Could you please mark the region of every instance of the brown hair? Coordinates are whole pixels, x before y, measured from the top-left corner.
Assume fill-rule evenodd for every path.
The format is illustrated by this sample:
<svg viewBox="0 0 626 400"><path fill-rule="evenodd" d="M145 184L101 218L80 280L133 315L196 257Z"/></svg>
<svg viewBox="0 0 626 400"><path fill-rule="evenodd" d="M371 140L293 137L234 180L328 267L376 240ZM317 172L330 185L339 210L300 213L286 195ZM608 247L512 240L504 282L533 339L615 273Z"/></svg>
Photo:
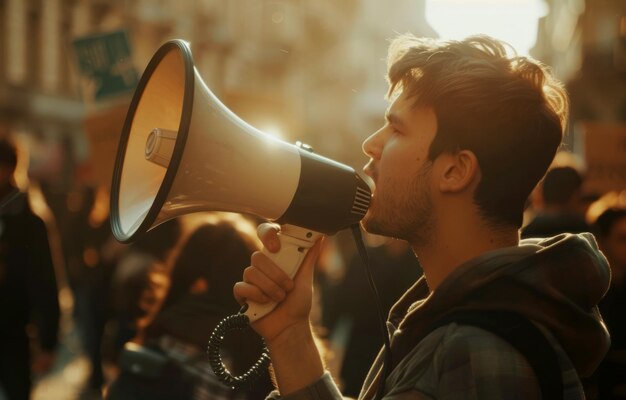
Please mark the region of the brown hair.
<svg viewBox="0 0 626 400"><path fill-rule="evenodd" d="M414 106L432 106L437 117L438 130L428 152L431 161L444 152L452 153L464 149L472 151L480 164L481 180L475 192L474 200L484 218L495 226L521 226L525 200L549 166L561 142L568 113L568 98L562 84L553 77L546 66L537 61L514 55L508 56L504 43L484 35L470 37L461 41L440 41L404 35L392 41L389 51L388 62L389 98L402 92L415 99Z"/></svg>

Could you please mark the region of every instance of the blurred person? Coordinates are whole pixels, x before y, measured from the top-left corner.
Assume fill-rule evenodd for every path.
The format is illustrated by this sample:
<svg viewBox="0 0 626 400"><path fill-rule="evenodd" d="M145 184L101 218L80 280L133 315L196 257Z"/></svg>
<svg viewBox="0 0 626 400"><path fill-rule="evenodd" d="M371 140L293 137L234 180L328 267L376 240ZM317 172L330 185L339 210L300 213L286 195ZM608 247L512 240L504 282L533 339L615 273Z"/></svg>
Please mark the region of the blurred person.
<svg viewBox="0 0 626 400"><path fill-rule="evenodd" d="M114 400L153 399L258 399L271 388L268 374L255 391L233 391L219 382L209 366L206 351L208 340L214 328L224 317L237 313L239 306L232 296L232 287L248 264L248 260L253 251L259 248L252 225L242 217L229 216L228 218L218 216L212 221L202 224L189 237L175 258L166 291L156 291L148 290L143 294L157 300L157 311L120 356L121 373L109 389L109 398ZM235 341L225 343L224 358L228 360L229 369L242 373L256 361L261 351L261 344L257 335L251 331L246 334L237 335Z"/></svg>
<svg viewBox="0 0 626 400"><path fill-rule="evenodd" d="M522 229L522 238L547 238L563 233L576 233L589 232L591 227L586 223L584 215L586 205L582 195L583 177L573 166L562 166L550 169L540 184L542 204L539 211L528 225Z"/></svg>
<svg viewBox="0 0 626 400"><path fill-rule="evenodd" d="M141 236L129 246L120 257L113 273L111 287L113 312L116 323L116 333L114 337L116 353L122 350L125 343L133 339L154 313L159 304L159 293L165 292L170 281L166 278L167 272L167 264L183 234L182 228L179 220L175 219L165 222Z"/></svg>
<svg viewBox="0 0 626 400"><path fill-rule="evenodd" d="M49 370L54 363L57 344L60 313L58 299L58 291L46 227L43 221L33 213L29 205L27 195L16 187L14 177L18 160L17 147L9 140L3 137L0 141L0 335L0 387L10 400L30 398L31 384L31 372L43 373ZM26 329L31 322L37 328L36 335L38 346L35 359L31 361L31 345Z"/></svg>
<svg viewBox="0 0 626 400"><path fill-rule="evenodd" d="M112 277L122 248L111 246L112 236L108 220L109 212L108 206L109 196L108 191L102 186L83 185L81 192L83 196L80 211L72 221L72 229L65 232L71 236L71 245L66 246L66 250L72 248L73 253L68 256L68 263L73 265L74 278L71 287L74 297L73 315L82 347L90 365L90 373L80 396L87 398L100 398L105 379L103 369L103 356L104 330L110 315L110 292Z"/></svg>
<svg viewBox="0 0 626 400"><path fill-rule="evenodd" d="M626 312L626 191L607 193L590 206L589 218L601 250L606 256L611 268L611 285L606 295L599 304L600 311L611 335L611 346L606 357L600 365L595 376L598 399L626 399L626 320L624 316Z"/></svg>
<svg viewBox="0 0 626 400"><path fill-rule="evenodd" d="M562 140L568 108L567 94L544 65L525 57L509 56L503 43L480 34L461 41L440 41L404 35L391 42L388 66L390 104L383 127L364 141L363 150L371 159L364 169L376 185L369 209L361 224L367 232L408 240L425 273L391 309L388 322L391 338L390 358L380 352L363 385L359 399L372 399L382 393L386 399L420 399L585 398L579 377L591 375L609 348L609 336L596 308L609 285L609 269L591 234L566 234L547 239L520 240L519 233L526 199L548 168ZM319 241L310 251L293 281L263 253L253 255L251 269L233 289L239 303L277 301L279 306L252 326L266 340L278 388L269 399L339 399L342 395L325 369L309 324L313 265L321 247ZM274 224L263 224L258 233L269 252L280 248Z"/></svg>

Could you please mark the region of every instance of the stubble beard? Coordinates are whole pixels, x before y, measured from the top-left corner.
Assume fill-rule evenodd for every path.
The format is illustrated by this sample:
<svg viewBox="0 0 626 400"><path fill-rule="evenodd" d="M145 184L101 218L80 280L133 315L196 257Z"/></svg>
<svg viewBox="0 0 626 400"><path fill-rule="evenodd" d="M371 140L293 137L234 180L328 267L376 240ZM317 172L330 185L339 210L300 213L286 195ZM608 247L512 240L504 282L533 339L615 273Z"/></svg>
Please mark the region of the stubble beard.
<svg viewBox="0 0 626 400"><path fill-rule="evenodd" d="M430 170L429 166L423 166L405 188L396 188L397 193L380 193L362 223L365 230L370 233L386 236L408 241L414 247L420 247L428 245L432 237L432 232L434 231L435 219L433 212L433 205L430 188L426 183ZM385 186L390 191L390 181Z"/></svg>

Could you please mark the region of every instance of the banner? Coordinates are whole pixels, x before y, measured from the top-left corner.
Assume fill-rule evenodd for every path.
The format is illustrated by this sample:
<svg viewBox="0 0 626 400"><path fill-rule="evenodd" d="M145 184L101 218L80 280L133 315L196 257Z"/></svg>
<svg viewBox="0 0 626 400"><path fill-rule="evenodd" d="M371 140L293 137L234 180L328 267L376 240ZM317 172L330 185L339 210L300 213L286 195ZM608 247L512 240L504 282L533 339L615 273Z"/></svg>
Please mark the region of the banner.
<svg viewBox="0 0 626 400"><path fill-rule="evenodd" d="M96 34L78 38L72 42L76 60L81 78L81 84L84 100L88 102L102 100L106 98L123 94L132 94L138 82L138 74L132 62L130 45L125 30Z"/></svg>

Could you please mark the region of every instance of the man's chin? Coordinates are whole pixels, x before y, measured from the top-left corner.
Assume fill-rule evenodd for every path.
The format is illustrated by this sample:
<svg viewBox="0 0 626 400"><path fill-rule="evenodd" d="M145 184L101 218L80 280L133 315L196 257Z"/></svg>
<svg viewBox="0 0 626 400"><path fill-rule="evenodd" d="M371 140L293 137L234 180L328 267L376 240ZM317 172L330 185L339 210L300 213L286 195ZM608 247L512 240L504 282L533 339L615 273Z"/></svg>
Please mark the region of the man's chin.
<svg viewBox="0 0 626 400"><path fill-rule="evenodd" d="M361 220L361 225L364 230L370 234L388 237L396 239L409 241L409 236L401 233L396 229L392 226L384 223L388 220L384 220L382 224L379 219L374 218L368 213L365 218Z"/></svg>
<svg viewBox="0 0 626 400"><path fill-rule="evenodd" d="M371 234L380 235L385 235L384 230L375 218L368 212L365 217L361 221L361 225L363 229L367 232Z"/></svg>

